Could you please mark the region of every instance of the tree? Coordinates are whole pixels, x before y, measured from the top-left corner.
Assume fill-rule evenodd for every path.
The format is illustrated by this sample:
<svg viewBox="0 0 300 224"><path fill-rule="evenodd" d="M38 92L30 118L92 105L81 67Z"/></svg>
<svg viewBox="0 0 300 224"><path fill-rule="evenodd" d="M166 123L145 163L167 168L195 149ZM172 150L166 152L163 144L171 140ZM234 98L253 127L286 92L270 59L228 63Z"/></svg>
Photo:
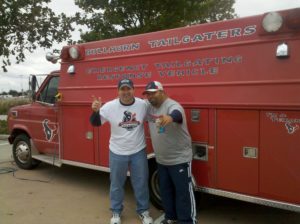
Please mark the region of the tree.
<svg viewBox="0 0 300 224"><path fill-rule="evenodd" d="M14 96L18 96L19 95L17 91L15 90L9 90L8 94Z"/></svg>
<svg viewBox="0 0 300 224"><path fill-rule="evenodd" d="M87 42L97 40L136 34L149 32L185 26L200 23L210 22L219 20L230 19L236 16L232 7L236 0L167 0L163 1L159 0L75 0L75 4L77 5L86 12L85 17L77 13L77 18L78 24L87 25L91 31L86 32L81 35L82 40Z"/></svg>
<svg viewBox="0 0 300 224"><path fill-rule="evenodd" d="M23 62L25 58L25 51L33 52L38 47L50 48L55 41L59 43L71 37L70 33L73 29L71 25L72 18L67 18L65 14L56 15L46 4L52 0L0 0L1 3L0 8L0 57L2 60L2 67L3 71L7 71L7 67L11 64L10 58L15 57L17 63Z"/></svg>

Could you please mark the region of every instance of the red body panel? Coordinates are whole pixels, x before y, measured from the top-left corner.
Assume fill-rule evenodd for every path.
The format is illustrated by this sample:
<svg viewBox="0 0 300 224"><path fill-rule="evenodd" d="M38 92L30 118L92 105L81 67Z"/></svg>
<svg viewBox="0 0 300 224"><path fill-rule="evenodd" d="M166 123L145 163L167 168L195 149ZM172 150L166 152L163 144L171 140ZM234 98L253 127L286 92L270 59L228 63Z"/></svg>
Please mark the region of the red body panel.
<svg viewBox="0 0 300 224"><path fill-rule="evenodd" d="M253 195L258 195L258 179L259 171L258 160L255 158L245 158L243 155L243 147L253 147L258 148L259 130L259 114L257 111L239 110L219 110L217 113L217 150L218 148L217 157L217 187L225 190Z"/></svg>
<svg viewBox="0 0 300 224"><path fill-rule="evenodd" d="M110 130L110 126L107 122L107 124L105 124L98 130L99 136L97 140L99 144L95 144L96 148L94 149L98 151L99 165L106 167L110 166L109 165L109 150L108 145L109 147Z"/></svg>
<svg viewBox="0 0 300 224"><path fill-rule="evenodd" d="M297 118L299 122L300 111L261 111L261 121L260 134L261 138L260 147L260 157L259 161L260 165L260 176L259 180L260 186L260 192L261 196L271 199L274 199L282 201L288 201L292 203L300 204L300 196L299 192L300 186L300 141L299 123L293 123Z"/></svg>
<svg viewBox="0 0 300 224"><path fill-rule="evenodd" d="M84 163L91 164L95 164L95 157L94 142L86 137L88 131L92 132L94 130L90 126L87 119L90 115L91 111L90 107L79 106L62 106L61 116L63 117L61 124L62 124L62 131L61 136L64 147L63 146L62 157L63 159L68 160Z"/></svg>

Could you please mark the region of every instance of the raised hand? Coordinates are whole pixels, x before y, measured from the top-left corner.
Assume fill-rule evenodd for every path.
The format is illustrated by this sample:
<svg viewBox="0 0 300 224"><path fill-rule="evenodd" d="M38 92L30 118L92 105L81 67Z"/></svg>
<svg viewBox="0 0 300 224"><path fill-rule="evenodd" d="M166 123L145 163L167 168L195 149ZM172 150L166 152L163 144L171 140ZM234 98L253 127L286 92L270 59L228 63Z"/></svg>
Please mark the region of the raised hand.
<svg viewBox="0 0 300 224"><path fill-rule="evenodd" d="M102 104L101 97L96 98L95 96L92 96L93 101L92 104L92 110L95 112L99 111L100 107L101 109Z"/></svg>

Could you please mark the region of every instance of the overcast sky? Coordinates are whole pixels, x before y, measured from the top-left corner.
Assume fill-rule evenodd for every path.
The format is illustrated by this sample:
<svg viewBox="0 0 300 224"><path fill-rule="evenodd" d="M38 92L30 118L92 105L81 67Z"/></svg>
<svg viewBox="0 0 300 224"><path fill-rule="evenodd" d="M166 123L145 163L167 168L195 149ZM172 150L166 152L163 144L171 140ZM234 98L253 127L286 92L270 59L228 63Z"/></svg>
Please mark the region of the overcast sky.
<svg viewBox="0 0 300 224"><path fill-rule="evenodd" d="M51 51L51 49L37 49L34 53L30 54L26 54L26 60L24 63L17 65L15 64L9 67L7 74L0 70L0 93L4 91L14 90L21 91L21 89L28 90L28 78L30 74L44 74L48 73L53 70L59 70L59 64L53 64L45 60L45 53ZM239 17L242 17L260 14L271 11L293 8L300 7L300 0L237 0L234 6L235 10ZM55 12L59 13L63 12L69 15L73 14L74 12L79 11L78 7L74 5L74 0L52 0L50 6ZM73 39L78 40L79 38L79 33L74 31ZM64 43L60 44L56 44L54 48L60 49L66 44Z"/></svg>

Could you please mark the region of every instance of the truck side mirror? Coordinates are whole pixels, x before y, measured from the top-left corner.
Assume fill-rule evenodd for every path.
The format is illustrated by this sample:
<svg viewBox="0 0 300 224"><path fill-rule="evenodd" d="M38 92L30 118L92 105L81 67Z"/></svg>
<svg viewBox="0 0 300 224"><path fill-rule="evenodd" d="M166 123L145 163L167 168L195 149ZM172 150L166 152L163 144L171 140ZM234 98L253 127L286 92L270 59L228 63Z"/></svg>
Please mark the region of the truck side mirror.
<svg viewBox="0 0 300 224"><path fill-rule="evenodd" d="M58 55L56 55L50 52L49 51L46 55L46 60L52 62L54 65L60 58L60 56Z"/></svg>
<svg viewBox="0 0 300 224"><path fill-rule="evenodd" d="M36 91L37 79L35 75L32 75L30 82L31 93L31 97L34 102L36 98Z"/></svg>

